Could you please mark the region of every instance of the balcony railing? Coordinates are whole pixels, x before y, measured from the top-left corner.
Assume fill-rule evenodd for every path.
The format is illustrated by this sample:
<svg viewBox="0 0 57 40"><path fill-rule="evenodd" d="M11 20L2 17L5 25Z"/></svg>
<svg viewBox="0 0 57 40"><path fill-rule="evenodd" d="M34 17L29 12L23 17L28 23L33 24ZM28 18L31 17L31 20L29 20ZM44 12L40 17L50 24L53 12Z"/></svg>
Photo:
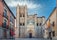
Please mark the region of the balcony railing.
<svg viewBox="0 0 57 40"><path fill-rule="evenodd" d="M10 29L9 26L4 23L3 22L2 27L5 28Z"/></svg>
<svg viewBox="0 0 57 40"><path fill-rule="evenodd" d="M6 28L6 24L4 22L2 25L3 28Z"/></svg>
<svg viewBox="0 0 57 40"><path fill-rule="evenodd" d="M4 13L3 16L4 17L7 19L8 19L8 17L6 13Z"/></svg>

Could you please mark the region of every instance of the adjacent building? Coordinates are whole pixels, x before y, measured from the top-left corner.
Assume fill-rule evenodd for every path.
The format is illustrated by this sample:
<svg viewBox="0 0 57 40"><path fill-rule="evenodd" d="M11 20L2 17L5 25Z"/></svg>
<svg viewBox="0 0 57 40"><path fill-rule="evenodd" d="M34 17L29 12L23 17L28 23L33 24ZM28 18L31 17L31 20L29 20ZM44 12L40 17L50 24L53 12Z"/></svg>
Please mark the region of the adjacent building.
<svg viewBox="0 0 57 40"><path fill-rule="evenodd" d="M56 6L46 21L44 25L45 25L45 30L44 37L48 38L49 36L56 37L57 35L57 12L56 14L57 9Z"/></svg>
<svg viewBox="0 0 57 40"><path fill-rule="evenodd" d="M4 0L0 0L0 38L10 38L12 36L12 33L14 34L14 27L15 27L15 17L14 15L8 6L5 2ZM12 32L12 33L11 32Z"/></svg>
<svg viewBox="0 0 57 40"><path fill-rule="evenodd" d="M43 25L45 21L45 17L44 16L40 17L36 16L38 15L36 14L29 15L28 12L27 5L22 6L18 5L17 6L16 12L17 10L16 17L16 27L17 29L16 30L17 34L16 32L16 37L22 37L20 38L29 37L42 37L40 36L42 33L42 25Z"/></svg>

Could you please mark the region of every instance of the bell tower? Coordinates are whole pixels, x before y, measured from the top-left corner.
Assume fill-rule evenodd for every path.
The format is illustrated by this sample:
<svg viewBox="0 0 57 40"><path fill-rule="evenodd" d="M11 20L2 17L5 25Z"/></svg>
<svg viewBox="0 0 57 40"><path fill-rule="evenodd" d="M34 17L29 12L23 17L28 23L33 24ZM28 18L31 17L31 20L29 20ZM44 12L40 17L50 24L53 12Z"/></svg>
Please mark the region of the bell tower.
<svg viewBox="0 0 57 40"><path fill-rule="evenodd" d="M25 29L26 31L27 21L27 6L26 5L24 6L19 6L18 4L17 9L16 19L17 25L16 25L18 28L19 33L18 31L18 33L19 37L23 37L21 38L25 37L25 31L26 33Z"/></svg>

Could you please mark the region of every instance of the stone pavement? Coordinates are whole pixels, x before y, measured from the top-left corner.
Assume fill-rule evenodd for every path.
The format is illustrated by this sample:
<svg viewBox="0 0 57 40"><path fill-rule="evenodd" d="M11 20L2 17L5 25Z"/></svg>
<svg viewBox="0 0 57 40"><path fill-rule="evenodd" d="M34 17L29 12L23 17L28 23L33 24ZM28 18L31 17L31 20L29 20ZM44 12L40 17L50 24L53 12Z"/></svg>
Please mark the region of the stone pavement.
<svg viewBox="0 0 57 40"><path fill-rule="evenodd" d="M47 40L49 39L37 38L17 38L13 39L0 39L1 40Z"/></svg>
<svg viewBox="0 0 57 40"><path fill-rule="evenodd" d="M1 40L50 40L50 39L38 38L17 38L13 39L0 39ZM57 38L52 38L52 40L57 40Z"/></svg>
<svg viewBox="0 0 57 40"><path fill-rule="evenodd" d="M56 40L57 40L57 37L54 37L51 39Z"/></svg>
<svg viewBox="0 0 57 40"><path fill-rule="evenodd" d="M17 38L14 40L47 40L49 39L37 38Z"/></svg>

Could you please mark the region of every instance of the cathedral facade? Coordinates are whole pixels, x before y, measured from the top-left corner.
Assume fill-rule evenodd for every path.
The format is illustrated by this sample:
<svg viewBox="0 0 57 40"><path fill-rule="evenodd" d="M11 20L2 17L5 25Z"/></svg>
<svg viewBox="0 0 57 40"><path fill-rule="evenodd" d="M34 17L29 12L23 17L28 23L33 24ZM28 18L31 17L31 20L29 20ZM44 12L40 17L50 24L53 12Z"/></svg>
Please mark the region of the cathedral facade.
<svg viewBox="0 0 57 40"><path fill-rule="evenodd" d="M40 17L37 17L37 14L29 15L28 14L27 5L23 6L19 6L18 4L16 11L17 12L16 15L16 28L17 26L16 33L16 37L24 38L27 37L25 38L29 37L41 37L42 36L42 25L43 25L45 21L45 17L44 16ZM40 35L41 35L41 36L40 36Z"/></svg>

